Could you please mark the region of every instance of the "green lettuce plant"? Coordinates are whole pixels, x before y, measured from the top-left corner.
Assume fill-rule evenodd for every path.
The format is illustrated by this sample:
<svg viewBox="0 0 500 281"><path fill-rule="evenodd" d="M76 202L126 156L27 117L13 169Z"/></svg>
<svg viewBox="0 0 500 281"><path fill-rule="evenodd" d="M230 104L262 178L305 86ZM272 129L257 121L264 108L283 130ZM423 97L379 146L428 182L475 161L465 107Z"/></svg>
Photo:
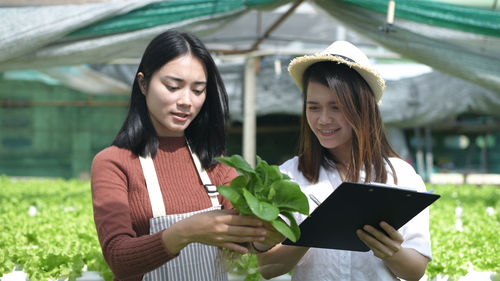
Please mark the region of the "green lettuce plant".
<svg viewBox="0 0 500 281"><path fill-rule="evenodd" d="M98 240L92 214L92 205L89 181L53 179L14 179L4 176L0 176L0 224L2 229L0 233L0 277L11 272L15 269L24 271L31 281L48 280L67 280L72 281L81 276L84 267L91 271L97 271L106 280L113 280L113 275L104 260Z"/></svg>
<svg viewBox="0 0 500 281"><path fill-rule="evenodd" d="M97 271L106 280L112 280L113 276L102 255L93 221L90 187L90 181L64 180L34 180L15 180L5 176L0 176L0 247L0 277L11 272L14 268L23 269L28 275L31 281L45 280L74 280L81 275L84 263L90 271ZM470 262L478 272L496 272L490 279L500 281L500 246L498 235L500 227L500 190L499 186L451 185L427 185L427 189L432 189L443 197L430 207L430 228L433 259L427 267L426 275L430 281L441 275L451 280L458 280L467 273ZM256 255L252 254L244 254L240 259L231 261L237 263L232 273L244 276L246 281L260 280ZM462 208L463 232L455 229L455 209L459 204ZM36 213L30 213L31 205L36 209Z"/></svg>
<svg viewBox="0 0 500 281"><path fill-rule="evenodd" d="M222 185L218 187L219 193L230 201L235 209L245 215L254 215L265 221L270 222L273 227L287 238L294 242L300 237L300 229L292 213L298 212L309 216L309 206L307 198L300 188L298 184L290 180L288 176L280 172L278 166L269 164L257 156L257 164L254 170L240 155L234 155L230 157L220 157L215 159L218 161L236 169L240 175L231 181L229 186ZM289 225L281 218L280 214L288 219L290 223Z"/></svg>

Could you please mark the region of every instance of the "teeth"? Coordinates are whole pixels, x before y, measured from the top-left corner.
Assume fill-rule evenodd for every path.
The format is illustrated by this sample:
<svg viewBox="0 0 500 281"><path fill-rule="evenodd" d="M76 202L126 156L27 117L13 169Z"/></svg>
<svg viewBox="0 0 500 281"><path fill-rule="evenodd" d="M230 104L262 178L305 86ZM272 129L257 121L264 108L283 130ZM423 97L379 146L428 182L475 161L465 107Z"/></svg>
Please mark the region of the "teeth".
<svg viewBox="0 0 500 281"><path fill-rule="evenodd" d="M335 131L333 130L320 130L321 132L327 134L332 133Z"/></svg>

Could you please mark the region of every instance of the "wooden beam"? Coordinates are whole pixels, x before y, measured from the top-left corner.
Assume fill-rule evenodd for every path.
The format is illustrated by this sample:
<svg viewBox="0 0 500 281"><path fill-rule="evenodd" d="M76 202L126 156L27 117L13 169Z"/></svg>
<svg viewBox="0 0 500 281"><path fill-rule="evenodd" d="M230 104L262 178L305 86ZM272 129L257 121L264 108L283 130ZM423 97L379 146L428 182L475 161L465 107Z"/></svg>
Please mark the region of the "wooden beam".
<svg viewBox="0 0 500 281"><path fill-rule="evenodd" d="M305 0L297 0L288 11L283 14L261 37L255 42L254 43L250 49L250 51L254 51L257 50L262 41L269 37L269 36L285 19L295 11L295 9Z"/></svg>
<svg viewBox="0 0 500 281"><path fill-rule="evenodd" d="M249 52L249 50L241 49L209 49L210 52L215 54L224 55L236 55L245 54Z"/></svg>
<svg viewBox="0 0 500 281"><path fill-rule="evenodd" d="M71 101L53 101L49 100L47 101L13 100L0 100L0 108L26 107L46 107L44 106L53 107L70 107L93 106L118 107L129 107L129 101L97 101L90 99L86 101L85 100Z"/></svg>

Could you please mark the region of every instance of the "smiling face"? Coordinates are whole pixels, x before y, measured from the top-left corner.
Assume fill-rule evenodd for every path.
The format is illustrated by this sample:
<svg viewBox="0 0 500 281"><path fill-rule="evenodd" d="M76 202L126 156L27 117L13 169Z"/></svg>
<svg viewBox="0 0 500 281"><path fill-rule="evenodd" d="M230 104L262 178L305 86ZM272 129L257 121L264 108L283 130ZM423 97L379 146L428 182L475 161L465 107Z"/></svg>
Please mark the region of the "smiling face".
<svg viewBox="0 0 500 281"><path fill-rule="evenodd" d="M340 106L337 102L335 92L326 86L316 81L310 81L307 87L306 110L306 115L308 124L320 143L324 148L328 149L334 158L342 162L348 159L351 152L352 144L352 128L348 123L340 110Z"/></svg>
<svg viewBox="0 0 500 281"><path fill-rule="evenodd" d="M200 111L206 98L206 94L207 76L205 67L201 60L189 54L185 54L170 61L164 65L152 75L148 85L144 84L144 76L141 72L137 75L140 87L142 92L145 96L148 109L151 120L156 131L159 136L183 136L186 129L195 118Z"/></svg>

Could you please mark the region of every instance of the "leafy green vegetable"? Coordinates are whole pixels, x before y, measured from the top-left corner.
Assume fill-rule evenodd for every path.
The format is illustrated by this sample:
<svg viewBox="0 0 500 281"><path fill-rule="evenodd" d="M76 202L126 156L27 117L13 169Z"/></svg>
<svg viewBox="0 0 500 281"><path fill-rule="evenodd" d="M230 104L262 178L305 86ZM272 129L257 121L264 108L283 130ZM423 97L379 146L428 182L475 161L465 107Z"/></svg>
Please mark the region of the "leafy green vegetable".
<svg viewBox="0 0 500 281"><path fill-rule="evenodd" d="M0 232L0 277L12 271L16 265L27 273L31 281L46 280L74 280L81 275L83 264L87 264L88 270L97 271L106 280L113 280L113 275L103 258L93 223L90 185L90 181L64 180L18 180L14 180L0 175L0 224L2 228ZM491 280L500 280L500 246L498 235L500 227L500 190L499 186L447 185L427 185L427 189L432 189L443 197L430 207L430 228L433 259L427 267L426 274L428 280L434 280L440 275L452 280L457 280L466 274L471 263L478 272L496 272ZM256 255L246 254L239 259L231 261L237 265L233 273L244 277L245 281L261 280ZM242 188L246 186L248 180L242 175L231 182L244 200ZM455 229L455 209L459 204L462 208L463 232ZM290 218L292 214L288 211L280 211L283 216ZM35 214L29 214L30 206L37 209ZM280 228L280 222L272 224ZM489 213L487 208L491 208L494 213ZM247 205L248 214L252 213ZM288 178L282 174L284 180ZM271 198L275 195L269 194Z"/></svg>
<svg viewBox="0 0 500 281"><path fill-rule="evenodd" d="M255 169L252 169L250 165L239 155L232 155L234 156L215 158L220 162L236 169L241 175L232 180L229 186L222 185L218 187L219 193L230 201L236 210L243 214L248 215L253 214L263 220L268 221L282 234L290 240L295 242L300 236L300 230L291 212L298 212L309 216L309 207L307 198L301 190L297 183L291 181L287 175L281 173L278 166L269 164L257 156L257 164ZM285 222L279 215L280 213L290 221L290 225Z"/></svg>
<svg viewBox="0 0 500 281"><path fill-rule="evenodd" d="M82 274L82 269L85 265L89 271L97 271L106 280L112 280L113 276L103 257L97 237L92 211L92 205L89 181L53 179L37 180L33 179L21 180L12 180L5 176L0 176L0 224L2 229L0 233L0 277L10 272L15 268L22 269L28 276L31 281L46 280L74 280Z"/></svg>
<svg viewBox="0 0 500 281"><path fill-rule="evenodd" d="M439 275L449 276L449 280L458 280L468 272L471 263L476 271L483 272L491 271L496 273L496 281L500 275L500 245L499 241L500 219L500 190L499 186L447 185L427 185L427 189L433 189L435 193L440 194L441 198L434 204L430 205L430 229L433 260L428 264L426 272L429 280L435 279ZM456 209L459 205L463 210L461 216L463 231L456 230ZM487 212L488 207L493 210L492 214Z"/></svg>

